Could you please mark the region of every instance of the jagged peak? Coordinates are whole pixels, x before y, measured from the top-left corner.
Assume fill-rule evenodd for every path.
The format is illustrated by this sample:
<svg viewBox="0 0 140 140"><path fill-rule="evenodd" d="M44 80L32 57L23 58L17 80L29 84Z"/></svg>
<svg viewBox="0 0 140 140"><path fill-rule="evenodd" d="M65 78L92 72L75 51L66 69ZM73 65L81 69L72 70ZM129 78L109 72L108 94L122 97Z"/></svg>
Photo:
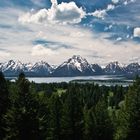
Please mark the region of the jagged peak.
<svg viewBox="0 0 140 140"><path fill-rule="evenodd" d="M137 63L131 63L127 66L132 66L136 67L140 66L139 63L135 62Z"/></svg>
<svg viewBox="0 0 140 140"><path fill-rule="evenodd" d="M87 61L87 60L79 55L74 55L69 59L73 59L79 61Z"/></svg>
<svg viewBox="0 0 140 140"><path fill-rule="evenodd" d="M117 67L118 67L122 68L126 66L122 64L117 61L112 61L114 62L107 63L109 64L105 66L107 67L111 67L109 66L114 67L112 66Z"/></svg>
<svg viewBox="0 0 140 140"><path fill-rule="evenodd" d="M43 61L39 61L34 64L35 65L40 65L47 66L45 65L50 66L47 62Z"/></svg>
<svg viewBox="0 0 140 140"><path fill-rule="evenodd" d="M114 62L111 62L107 65L117 65L121 64L117 61L112 61Z"/></svg>
<svg viewBox="0 0 140 140"><path fill-rule="evenodd" d="M51 73L58 70L67 71L71 73L71 72L75 72L75 74L80 73L81 73L86 75L86 73L95 74L97 73L101 74L101 72L105 74L111 73L114 74L123 74L139 72L140 71L140 67L139 63L131 63L126 66L127 65L123 65L117 61L114 61L109 63L104 68L99 65L98 63L92 64L88 63L88 61L84 58L79 55L74 55L66 61L61 64L62 65L56 66L50 65L45 61L40 61L32 63L22 63L21 61L15 60L17 61L11 60L10 60L4 63L0 63L0 70L2 70L4 72L9 72L13 73L22 70L25 72L32 72L37 73L37 72L42 74ZM59 72L58 75L59 77Z"/></svg>

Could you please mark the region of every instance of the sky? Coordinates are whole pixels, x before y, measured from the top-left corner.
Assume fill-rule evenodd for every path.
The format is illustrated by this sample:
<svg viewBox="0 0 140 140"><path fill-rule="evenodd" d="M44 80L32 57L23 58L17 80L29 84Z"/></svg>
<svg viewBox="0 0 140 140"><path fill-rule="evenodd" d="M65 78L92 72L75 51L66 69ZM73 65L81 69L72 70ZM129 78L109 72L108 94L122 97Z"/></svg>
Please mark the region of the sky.
<svg viewBox="0 0 140 140"><path fill-rule="evenodd" d="M61 63L74 55L80 55L85 58L91 63L97 63L103 65L113 61L119 61L120 63L127 64L133 62L140 62L140 9L140 0L0 0L0 62L4 62L11 59L15 60L19 60L23 62L34 62L43 60L51 64L55 64L56 65Z"/></svg>

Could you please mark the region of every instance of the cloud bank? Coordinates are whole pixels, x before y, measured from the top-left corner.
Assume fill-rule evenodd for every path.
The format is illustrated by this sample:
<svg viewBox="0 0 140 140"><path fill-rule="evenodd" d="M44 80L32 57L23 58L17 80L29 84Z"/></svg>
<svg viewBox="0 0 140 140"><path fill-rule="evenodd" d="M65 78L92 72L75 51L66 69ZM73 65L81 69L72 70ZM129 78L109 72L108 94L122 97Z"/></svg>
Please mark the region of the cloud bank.
<svg viewBox="0 0 140 140"><path fill-rule="evenodd" d="M6 51L2 50L0 52L0 61L2 62L9 59L12 59L24 61L34 61L43 60L49 63L53 64L57 64L65 60L73 55L80 55L86 58L89 62L94 63L104 64L113 61L119 61L124 63L128 63L130 59L134 58L136 55L139 59L140 46L139 48L139 38L140 34L139 31L140 25L138 12L140 6L140 2L134 3L130 2L133 0L113 0L108 1L107 3L100 7L87 3L87 7L83 4L84 9L80 8L79 4L81 1L76 0L72 2L61 2L65 0L59 0L59 5L56 0L51 0L52 4L50 4L50 0L31 0L37 5L42 5L37 7L31 7L27 8L23 3L21 3L22 7L19 8L14 5L10 8L0 7L0 49L6 48ZM49 3L43 6L42 3ZM127 6L123 3L127 1ZM40 7L45 7L44 9L40 9ZM8 1L13 2L10 0L6 0ZM99 0L97 1L101 4ZM30 9L34 8L34 10Z"/></svg>

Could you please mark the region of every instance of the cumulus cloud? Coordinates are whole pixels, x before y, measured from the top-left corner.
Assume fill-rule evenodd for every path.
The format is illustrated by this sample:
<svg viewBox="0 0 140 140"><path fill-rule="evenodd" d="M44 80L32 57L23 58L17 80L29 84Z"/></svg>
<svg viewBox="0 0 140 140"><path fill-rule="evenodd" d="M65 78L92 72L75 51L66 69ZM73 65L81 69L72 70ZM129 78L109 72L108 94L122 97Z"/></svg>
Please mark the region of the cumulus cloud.
<svg viewBox="0 0 140 140"><path fill-rule="evenodd" d="M35 13L27 13L19 17L19 21L23 23L52 23L69 24L73 24L81 22L82 18L84 18L86 14L83 9L78 7L75 3L76 2L71 2L67 3L63 2L61 4L57 4L57 0L50 0L52 1L52 5L50 9L42 9Z"/></svg>
<svg viewBox="0 0 140 140"><path fill-rule="evenodd" d="M24 23L47 23L47 24L51 23L56 24L54 23L65 24L73 24L80 23L82 19L88 15L103 19L104 19L107 14L107 12L115 9L115 5L111 4L107 5L108 6L104 9L95 10L95 11L90 13L86 13L81 7L79 8L74 1L67 3L69 2L63 2L59 4L58 4L57 0L51 0L52 5L50 9L40 9L39 11L35 12L30 12L26 13L19 17L19 22ZM113 1L113 3L116 3L118 1L114 0Z"/></svg>
<svg viewBox="0 0 140 140"><path fill-rule="evenodd" d="M90 15L91 15L98 18L104 19L107 14L107 12L115 9L115 6L111 4L109 4L106 9L98 10L93 11L95 12L89 13L87 14Z"/></svg>
<svg viewBox="0 0 140 140"><path fill-rule="evenodd" d="M140 37L140 27L135 27L137 28L134 28L133 36L136 37Z"/></svg>
<svg viewBox="0 0 140 140"><path fill-rule="evenodd" d="M44 47L45 46L38 44L40 45L37 45L32 48L31 55L34 56L48 56L56 54L57 53L52 50L48 48Z"/></svg>
<svg viewBox="0 0 140 140"><path fill-rule="evenodd" d="M29 13L29 12L25 14L20 17L19 18L19 22L24 23L39 23L43 22L48 19L48 11L46 9L42 9L40 10L36 13L35 14Z"/></svg>
<svg viewBox="0 0 140 140"><path fill-rule="evenodd" d="M95 17L104 19L104 18L107 14L105 9L103 10L97 10L90 14L91 15Z"/></svg>
<svg viewBox="0 0 140 140"><path fill-rule="evenodd" d="M60 24L55 24L55 26L52 24L29 24L23 25L17 23L17 17L19 13L23 15L23 9L17 10L19 9L6 10L1 10L0 14L1 18L1 22L9 24L16 28L6 29L0 29L0 42L3 47L10 51L10 57L1 57L0 60L5 60L10 58L23 61L32 61L34 62L40 60L44 60L52 64L58 64L70 57L74 54L78 54L86 58L89 62L94 63L94 62L102 64L107 63L111 60L114 61L116 60L121 62L128 63L129 59L135 56L139 56L140 49L139 44L131 41L129 42L121 41L117 44L118 43L105 39L108 38L107 33L101 33L99 34L93 30L79 26L73 26L68 24L67 19L66 22L59 17L59 21L56 17L58 5L59 4L52 4L53 6L49 9L42 9L37 12L33 11L28 13L22 20L25 23L45 23L43 22L50 23L48 22L57 23L62 23ZM66 44L73 47L69 48L62 47L56 50L49 47L48 46L44 47L44 45L39 45L33 46L33 40L41 39L54 42L58 42L61 44ZM106 6L103 13L109 9L111 10L113 6ZM108 29L112 28L112 22L108 26L107 25ZM67 11L65 7L64 9L63 14ZM63 23L67 23L67 25L63 27ZM8 56L8 54L4 55L0 54L0 56L4 56ZM49 16L49 11L51 15L56 15L54 16ZM87 24L91 23L88 20ZM116 9L116 5L114 3L115 7ZM52 10L54 13L52 14ZM69 12L66 14L70 14ZM124 52L126 52L125 54L124 56ZM62 6L62 2L61 4L60 5ZM25 29L26 26L26 31Z"/></svg>

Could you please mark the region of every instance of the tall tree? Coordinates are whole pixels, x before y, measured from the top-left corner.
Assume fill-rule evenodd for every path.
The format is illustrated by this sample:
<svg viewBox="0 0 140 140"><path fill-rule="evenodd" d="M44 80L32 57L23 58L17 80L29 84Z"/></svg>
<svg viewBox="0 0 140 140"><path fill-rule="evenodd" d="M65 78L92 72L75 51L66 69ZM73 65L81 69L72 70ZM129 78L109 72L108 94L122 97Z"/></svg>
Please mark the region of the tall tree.
<svg viewBox="0 0 140 140"><path fill-rule="evenodd" d="M48 139L48 135L50 118L49 119L50 115L49 117L50 113L49 106L49 99L46 93L40 92L42 93L38 93L38 97L39 107L38 111L39 123L39 136L40 140L43 140Z"/></svg>
<svg viewBox="0 0 140 140"><path fill-rule="evenodd" d="M118 140L139 140L140 134L140 78L138 77L137 77L135 82L134 82L133 86L131 86L128 93L125 98L124 104L121 108L120 112L118 114L118 126L116 132L115 139Z"/></svg>
<svg viewBox="0 0 140 140"><path fill-rule="evenodd" d="M89 110L87 112L85 118L85 136L86 134L85 140L112 140L113 138L113 127L109 114L108 115L107 102L106 104L104 97L103 99L99 100L95 107L93 107Z"/></svg>
<svg viewBox="0 0 140 140"><path fill-rule="evenodd" d="M23 140L28 139L26 140L32 139L37 140L39 139L38 134L38 104L36 100L35 95L32 94L30 90L30 82L26 79L24 74L22 72L19 76L17 82L16 80L17 89L17 93L18 95L13 104L5 116L5 120L7 123L6 129L7 133L7 137L4 139L8 139L10 136L10 139L18 139ZM14 128L14 133L13 131Z"/></svg>
<svg viewBox="0 0 140 140"><path fill-rule="evenodd" d="M6 112L8 108L9 104L9 95L8 86L5 78L4 77L3 73L1 71L0 74L0 139L2 139L4 135L4 131L5 132L3 128L5 124L4 125L3 116Z"/></svg>
<svg viewBox="0 0 140 140"><path fill-rule="evenodd" d="M50 111L49 120L49 124L48 135L47 139L50 140L61 140L61 116L62 118L61 113L62 105L60 97L58 94L53 94L51 98L50 99L49 107Z"/></svg>
<svg viewBox="0 0 140 140"><path fill-rule="evenodd" d="M83 134L83 116L82 103L80 101L80 94L77 92L79 92L77 87L74 87L77 85L71 85L68 90L65 94L65 100L63 105L63 109L62 124L62 140L78 140L78 139L82 140Z"/></svg>

